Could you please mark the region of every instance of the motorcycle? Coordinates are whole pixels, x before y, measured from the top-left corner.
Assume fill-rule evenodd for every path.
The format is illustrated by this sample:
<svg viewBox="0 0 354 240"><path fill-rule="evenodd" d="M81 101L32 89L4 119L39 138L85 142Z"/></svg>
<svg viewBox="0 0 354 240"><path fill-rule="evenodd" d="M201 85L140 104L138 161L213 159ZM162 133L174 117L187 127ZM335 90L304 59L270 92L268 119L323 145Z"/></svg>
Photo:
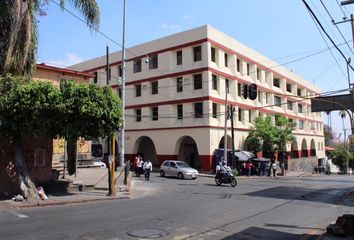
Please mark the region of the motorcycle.
<svg viewBox="0 0 354 240"><path fill-rule="evenodd" d="M215 181L218 186L219 186L224 183L225 184L231 184L232 187L236 187L237 183L237 181L235 177L231 171L225 171L227 172L219 173L215 176Z"/></svg>

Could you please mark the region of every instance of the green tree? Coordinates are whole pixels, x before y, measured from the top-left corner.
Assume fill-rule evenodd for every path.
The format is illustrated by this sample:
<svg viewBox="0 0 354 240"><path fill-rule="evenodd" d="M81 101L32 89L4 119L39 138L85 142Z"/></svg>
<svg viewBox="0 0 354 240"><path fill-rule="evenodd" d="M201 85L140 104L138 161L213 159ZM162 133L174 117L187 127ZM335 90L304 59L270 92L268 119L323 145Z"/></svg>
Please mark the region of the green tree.
<svg viewBox="0 0 354 240"><path fill-rule="evenodd" d="M21 192L26 199L30 199L37 198L36 189L28 170L27 163L23 153L22 138L25 136L40 136L52 138L57 137L65 137L68 141L68 151L70 167L69 171L71 174L75 172L76 140L81 137L87 139L110 136L119 129L121 118L120 100L112 91L109 87L100 87L96 85L84 84L77 84L71 81L63 81L59 89L49 82L35 81L27 81L17 78L5 77L7 78L0 78L0 136L8 139L13 142L15 150L15 161Z"/></svg>
<svg viewBox="0 0 354 240"><path fill-rule="evenodd" d="M0 136L10 140L14 146L15 154L14 158L21 191L23 195L26 199L31 198L37 198L36 189L30 176L26 162L24 158L22 143L23 136L44 136L55 137L58 125L56 117L60 115L61 109L61 97L59 89L55 88L52 84L48 82L31 81L24 83L23 79L6 77L0 79Z"/></svg>
<svg viewBox="0 0 354 240"><path fill-rule="evenodd" d="M37 18L38 14L43 14L43 5L48 4L48 0L1 0L0 5L0 75L5 76L9 73L22 76L27 75L31 75L33 69L35 65L35 60L37 48L37 38L38 33ZM99 25L99 9L96 0L71 0L72 5L81 12L89 25L95 27ZM60 4L63 8L66 0L60 0Z"/></svg>
<svg viewBox="0 0 354 240"><path fill-rule="evenodd" d="M332 145L332 144L334 137L333 133L328 125L324 124L324 134L325 146L329 146Z"/></svg>
<svg viewBox="0 0 354 240"><path fill-rule="evenodd" d="M61 119L62 126L59 135L67 140L68 144L68 168L69 174L73 174L75 172L76 154L76 143L79 138L92 139L108 137L112 137L114 132L119 130L121 119L121 104L119 99L112 91L110 87L100 87L96 85L78 84L72 81L65 80L60 83L60 89L63 100L63 113Z"/></svg>
<svg viewBox="0 0 354 240"><path fill-rule="evenodd" d="M346 144L340 143L335 146L335 150L331 152L330 151L330 156L333 160L333 163L340 166L342 171L347 168L346 167L347 163L349 164L347 165L353 166L354 162L352 153L348 151L348 147Z"/></svg>
<svg viewBox="0 0 354 240"><path fill-rule="evenodd" d="M262 151L263 156L272 158L276 152L283 154L286 150L286 144L292 142L295 138L292 132L296 126L291 122L284 116L277 115L276 114L274 124L271 116L264 117L257 117L255 120L255 125L250 129L248 139L252 145L256 147L256 151Z"/></svg>

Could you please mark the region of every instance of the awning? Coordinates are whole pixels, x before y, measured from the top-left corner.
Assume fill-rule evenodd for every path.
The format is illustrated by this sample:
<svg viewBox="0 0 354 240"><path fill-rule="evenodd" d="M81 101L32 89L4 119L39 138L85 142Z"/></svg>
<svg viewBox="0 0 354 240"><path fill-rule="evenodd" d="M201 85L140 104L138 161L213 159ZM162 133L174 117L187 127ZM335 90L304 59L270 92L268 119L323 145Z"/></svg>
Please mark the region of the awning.
<svg viewBox="0 0 354 240"><path fill-rule="evenodd" d="M255 157L256 156L252 153L247 151L235 151L235 155L238 159L240 161L247 161L251 158Z"/></svg>
<svg viewBox="0 0 354 240"><path fill-rule="evenodd" d="M336 149L332 147L328 146L325 146L325 151L335 151Z"/></svg>

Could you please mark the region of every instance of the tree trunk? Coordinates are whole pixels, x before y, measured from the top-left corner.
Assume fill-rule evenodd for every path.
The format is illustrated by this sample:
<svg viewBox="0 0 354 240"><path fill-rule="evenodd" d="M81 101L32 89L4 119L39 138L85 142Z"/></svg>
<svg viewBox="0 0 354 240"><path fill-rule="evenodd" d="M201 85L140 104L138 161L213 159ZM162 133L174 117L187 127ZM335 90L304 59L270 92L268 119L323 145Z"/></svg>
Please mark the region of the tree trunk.
<svg viewBox="0 0 354 240"><path fill-rule="evenodd" d="M68 155L67 164L67 168L69 175L73 175L76 171L76 165L77 141L76 139L67 139L67 157Z"/></svg>
<svg viewBox="0 0 354 240"><path fill-rule="evenodd" d="M17 137L14 139L15 153L15 161L17 173L18 173L20 188L21 193L27 201L38 200L39 200L38 192L29 172L27 164L24 157L21 139L21 137Z"/></svg>

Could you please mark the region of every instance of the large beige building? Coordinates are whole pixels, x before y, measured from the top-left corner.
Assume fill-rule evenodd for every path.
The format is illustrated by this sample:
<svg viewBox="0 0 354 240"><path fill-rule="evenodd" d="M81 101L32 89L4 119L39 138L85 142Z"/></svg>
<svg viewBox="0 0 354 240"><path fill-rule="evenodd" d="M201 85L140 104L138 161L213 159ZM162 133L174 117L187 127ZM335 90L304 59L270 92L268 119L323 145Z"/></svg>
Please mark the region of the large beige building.
<svg viewBox="0 0 354 240"><path fill-rule="evenodd" d="M206 25L127 49L126 80L126 129L125 150L127 159L141 153L145 159L150 159L157 166L167 159L176 159L183 160L203 171L208 171L214 168L215 161L214 150L222 147L224 132L225 102L227 92L228 105L236 107L234 120L236 149L249 149L247 142L248 132L256 117L261 116L281 114L297 123L295 134L297 140L287 146L292 169L308 158L313 165L315 159L324 157L324 143L322 118L320 113L312 113L310 100L305 98L319 93L319 88L238 41L210 26ZM101 85L106 85L105 56L74 65L73 69L88 72L96 75L94 82ZM119 82L121 74L121 52L110 53L110 85L119 92ZM241 94L242 85L253 83L258 86L258 96L256 100L244 99ZM228 120L228 148L231 148L231 122Z"/></svg>

